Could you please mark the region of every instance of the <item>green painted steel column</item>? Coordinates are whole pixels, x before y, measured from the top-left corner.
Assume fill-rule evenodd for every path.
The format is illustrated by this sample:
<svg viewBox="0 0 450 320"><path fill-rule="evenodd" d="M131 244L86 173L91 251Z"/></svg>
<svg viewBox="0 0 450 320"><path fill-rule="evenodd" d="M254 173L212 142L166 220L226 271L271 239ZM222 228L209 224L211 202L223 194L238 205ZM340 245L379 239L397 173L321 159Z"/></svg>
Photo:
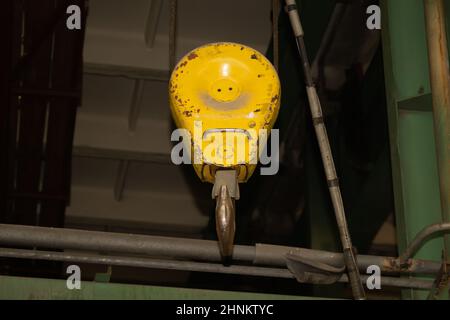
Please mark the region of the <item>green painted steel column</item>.
<svg viewBox="0 0 450 320"><path fill-rule="evenodd" d="M395 196L396 216L399 251L402 252L414 236L425 226L442 221L439 191L439 178L438 174L433 123L431 92L429 78L429 72L423 0L383 0L382 5L382 27L389 123L394 190ZM416 256L423 259L441 260L443 245L443 239L436 239L427 243ZM405 298L424 298L426 294L414 292L405 292Z"/></svg>

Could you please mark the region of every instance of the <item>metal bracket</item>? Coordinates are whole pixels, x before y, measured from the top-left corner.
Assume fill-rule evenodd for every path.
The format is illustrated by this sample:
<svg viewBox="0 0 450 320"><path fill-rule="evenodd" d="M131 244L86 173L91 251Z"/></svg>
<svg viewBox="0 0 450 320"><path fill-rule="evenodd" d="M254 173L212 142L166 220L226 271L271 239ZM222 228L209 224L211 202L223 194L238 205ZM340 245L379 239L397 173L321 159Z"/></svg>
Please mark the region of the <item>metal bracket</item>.
<svg viewBox="0 0 450 320"><path fill-rule="evenodd" d="M240 196L237 176L237 172L234 170L218 170L215 174L215 182L212 191L212 198L215 199L219 196L220 192L222 186L226 186L230 197L236 200L239 200Z"/></svg>
<svg viewBox="0 0 450 320"><path fill-rule="evenodd" d="M94 281L97 282L105 283L109 283L112 275L112 266L110 265L107 266L107 271L104 273L96 273L95 276Z"/></svg>
<svg viewBox="0 0 450 320"><path fill-rule="evenodd" d="M292 252L286 253L286 264L288 268L294 275L298 282L303 283L323 284L325 285L334 284L341 278L345 271L345 266L337 267L326 264L308 259L297 255Z"/></svg>
<svg viewBox="0 0 450 320"><path fill-rule="evenodd" d="M444 288L450 289L450 276L448 268L449 266L446 257L445 252L443 252L442 257L442 262L441 267L433 283L433 285L431 289L427 298L429 300L434 300L438 299L443 295L446 293L442 292L446 289Z"/></svg>

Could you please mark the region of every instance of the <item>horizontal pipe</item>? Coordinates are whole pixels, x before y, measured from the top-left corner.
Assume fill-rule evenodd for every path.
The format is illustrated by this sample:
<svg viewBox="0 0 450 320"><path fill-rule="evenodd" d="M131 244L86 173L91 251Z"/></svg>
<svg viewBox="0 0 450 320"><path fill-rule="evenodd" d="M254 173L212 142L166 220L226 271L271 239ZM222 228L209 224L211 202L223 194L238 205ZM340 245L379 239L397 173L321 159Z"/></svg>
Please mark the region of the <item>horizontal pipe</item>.
<svg viewBox="0 0 450 320"><path fill-rule="evenodd" d="M57 252L34 250L0 248L0 257L10 258L33 259L55 261L110 265L136 267L185 271L206 272L212 273L233 274L252 276L258 276L280 278L287 278L291 279L295 277L286 269L236 265L226 266L216 263L209 263L173 260L167 260L144 258L117 256L91 255L75 253Z"/></svg>
<svg viewBox="0 0 450 320"><path fill-rule="evenodd" d="M90 231L60 228L52 228L28 226L0 224L0 244L5 244L21 246L40 247L55 249L69 249L95 251L135 254L143 254L158 257L175 257L181 259L193 259L207 261L221 261L221 257L218 245L216 241L180 238L174 238L155 236ZM254 247L236 245L234 251L233 259L239 261L254 261L255 251Z"/></svg>
<svg viewBox="0 0 450 320"><path fill-rule="evenodd" d="M215 273L244 275L249 276L257 276L278 278L295 279L294 275L287 269L236 265L228 266L224 266L220 264L184 261L151 259L146 258L128 257L110 256L90 255L75 253L68 253L34 250L14 249L0 248L0 257L43 260L97 264L150 268L172 270ZM429 290L432 286L432 281L415 279L388 277L381 277L381 286L417 289ZM345 274L337 281L343 283L348 283L348 278ZM363 283L367 282L368 276L362 276Z"/></svg>
<svg viewBox="0 0 450 320"><path fill-rule="evenodd" d="M404 278L388 277L384 276L381 277L380 286L381 288L386 287L392 287L413 289L420 290L429 290L432 288L433 282L431 281L424 280L412 278ZM361 275L361 281L364 286L370 277L366 275ZM348 283L348 279L345 273L339 280L339 282Z"/></svg>
<svg viewBox="0 0 450 320"><path fill-rule="evenodd" d="M159 257L206 261L211 262L221 262L221 257L217 241L129 234L89 231L60 228L52 228L29 226L0 224L0 245L7 245L56 249L67 249L117 253L136 254ZM262 244L251 246L235 245L233 253L233 260L255 264L286 268L286 254L291 253L307 259L324 263L338 267L343 265L343 258L342 253L336 253L318 250ZM400 267L396 258L366 255L358 255L357 259L360 270L365 273L369 265L376 265L380 267L382 273L423 274L437 274L441 266L439 262L419 260L409 260L407 266Z"/></svg>

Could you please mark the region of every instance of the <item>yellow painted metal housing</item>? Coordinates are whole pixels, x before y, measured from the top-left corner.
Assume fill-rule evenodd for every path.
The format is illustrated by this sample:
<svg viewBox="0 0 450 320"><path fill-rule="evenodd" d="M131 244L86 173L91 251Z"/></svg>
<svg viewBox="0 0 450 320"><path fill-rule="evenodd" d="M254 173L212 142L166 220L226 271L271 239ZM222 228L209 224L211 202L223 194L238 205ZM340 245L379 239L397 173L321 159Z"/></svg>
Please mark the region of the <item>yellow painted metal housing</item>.
<svg viewBox="0 0 450 320"><path fill-rule="evenodd" d="M191 159L197 174L202 180L214 183L214 176L217 169L226 168L237 170L238 182L246 182L255 170L258 158L264 147L259 145L261 129L267 129L269 134L277 117L280 105L280 85L277 73L272 65L262 54L251 48L237 43L213 43L195 49L181 59L172 73L169 84L169 96L172 115L178 127L188 129L191 139L189 147Z"/></svg>

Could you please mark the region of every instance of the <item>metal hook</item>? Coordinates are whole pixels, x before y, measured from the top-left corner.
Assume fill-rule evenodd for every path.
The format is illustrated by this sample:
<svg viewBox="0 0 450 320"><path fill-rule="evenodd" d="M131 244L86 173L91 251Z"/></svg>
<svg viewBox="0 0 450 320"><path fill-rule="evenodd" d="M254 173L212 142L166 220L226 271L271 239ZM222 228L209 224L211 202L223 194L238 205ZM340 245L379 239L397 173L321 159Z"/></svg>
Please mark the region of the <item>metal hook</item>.
<svg viewBox="0 0 450 320"><path fill-rule="evenodd" d="M233 252L234 239L235 233L235 208L234 201L231 197L226 185L222 185L216 202L216 230L219 242L220 249L224 262L230 260Z"/></svg>
<svg viewBox="0 0 450 320"><path fill-rule="evenodd" d="M237 177L237 172L234 170L218 170L215 174L215 183L213 187L212 194L213 199L216 199L216 208L215 212L216 222L216 232L218 237L220 250L224 264L228 264L231 260L235 234L235 200L239 200L239 189Z"/></svg>

